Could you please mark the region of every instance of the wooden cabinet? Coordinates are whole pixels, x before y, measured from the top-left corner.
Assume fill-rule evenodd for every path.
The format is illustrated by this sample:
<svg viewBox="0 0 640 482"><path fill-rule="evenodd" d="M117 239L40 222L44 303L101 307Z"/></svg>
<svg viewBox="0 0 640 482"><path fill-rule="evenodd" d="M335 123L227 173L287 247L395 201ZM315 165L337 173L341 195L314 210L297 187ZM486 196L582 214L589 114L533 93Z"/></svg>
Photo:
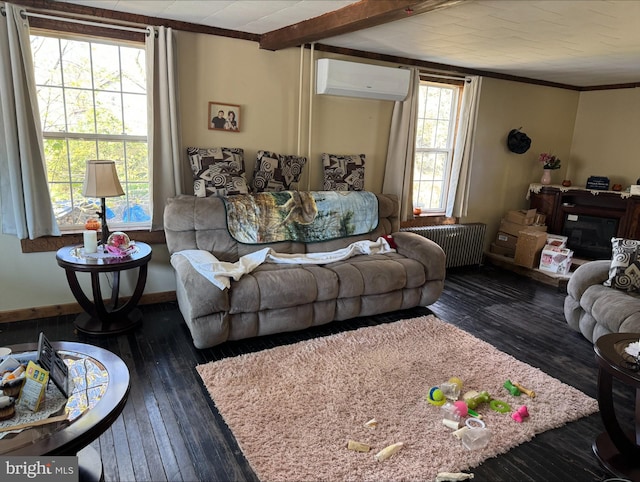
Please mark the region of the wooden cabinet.
<svg viewBox="0 0 640 482"><path fill-rule="evenodd" d="M610 191L593 191L580 188L562 188L550 186L531 185L530 190L530 208L535 208L546 215L546 223L548 227L548 232L561 235L566 217L572 214L614 219L618 220L618 229L617 236L632 239L640 239L640 196L628 196L628 193L622 193Z"/></svg>

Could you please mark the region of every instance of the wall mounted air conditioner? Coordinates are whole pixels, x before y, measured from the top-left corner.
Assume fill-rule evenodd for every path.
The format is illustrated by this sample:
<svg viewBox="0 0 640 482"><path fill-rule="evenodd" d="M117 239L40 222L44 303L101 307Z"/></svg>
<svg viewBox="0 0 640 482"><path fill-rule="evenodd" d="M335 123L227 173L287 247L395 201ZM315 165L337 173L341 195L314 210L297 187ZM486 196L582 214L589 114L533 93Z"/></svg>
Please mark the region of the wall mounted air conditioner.
<svg viewBox="0 0 640 482"><path fill-rule="evenodd" d="M410 80L410 71L406 69L388 67L330 59L317 59L316 93L333 95L385 100L402 101L407 97Z"/></svg>

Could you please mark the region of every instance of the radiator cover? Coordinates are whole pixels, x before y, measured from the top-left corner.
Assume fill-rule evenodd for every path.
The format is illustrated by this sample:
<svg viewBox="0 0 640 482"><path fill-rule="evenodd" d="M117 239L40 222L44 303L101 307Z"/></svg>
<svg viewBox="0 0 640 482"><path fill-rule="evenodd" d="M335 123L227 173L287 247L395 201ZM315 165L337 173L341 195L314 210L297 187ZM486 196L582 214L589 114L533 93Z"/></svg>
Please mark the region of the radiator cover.
<svg viewBox="0 0 640 482"><path fill-rule="evenodd" d="M413 232L431 240L437 243L444 251L446 255L446 268L474 265L481 265L483 261L484 242L486 230L486 225L482 223L469 223L463 224L430 226L401 228L401 231Z"/></svg>

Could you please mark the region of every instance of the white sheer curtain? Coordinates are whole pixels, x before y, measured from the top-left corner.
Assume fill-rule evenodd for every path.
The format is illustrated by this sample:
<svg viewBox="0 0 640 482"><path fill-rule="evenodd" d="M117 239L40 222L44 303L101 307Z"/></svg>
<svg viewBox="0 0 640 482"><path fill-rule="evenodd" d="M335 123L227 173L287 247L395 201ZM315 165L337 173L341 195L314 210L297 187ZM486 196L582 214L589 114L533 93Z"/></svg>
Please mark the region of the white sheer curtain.
<svg viewBox="0 0 640 482"><path fill-rule="evenodd" d="M2 233L15 235L20 239L33 239L47 235L61 235L54 215L48 188L44 155L44 150L33 67L28 20L21 16L21 8L5 3L0 18L0 93L0 131L4 142L0 142L0 205L2 221Z"/></svg>
<svg viewBox="0 0 640 482"><path fill-rule="evenodd" d="M465 80L460 111L460 117L453 157L452 168L446 206L446 216L462 217L467 215L469 190L472 162L472 155L479 96L482 77L474 76L467 76Z"/></svg>
<svg viewBox="0 0 640 482"><path fill-rule="evenodd" d="M167 198L182 194L182 169L180 155L180 141L175 37L171 28L159 27L149 27L150 33L146 40L147 97L148 113L148 148L150 163L150 178L152 229L163 229L163 213Z"/></svg>
<svg viewBox="0 0 640 482"><path fill-rule="evenodd" d="M396 194L400 202L400 220L405 221L412 218L413 203L412 198L413 170L415 154L415 140L420 78L418 69L411 68L411 79L407 98L403 101L397 101L394 106L390 131L388 148L383 185L383 192L387 194Z"/></svg>

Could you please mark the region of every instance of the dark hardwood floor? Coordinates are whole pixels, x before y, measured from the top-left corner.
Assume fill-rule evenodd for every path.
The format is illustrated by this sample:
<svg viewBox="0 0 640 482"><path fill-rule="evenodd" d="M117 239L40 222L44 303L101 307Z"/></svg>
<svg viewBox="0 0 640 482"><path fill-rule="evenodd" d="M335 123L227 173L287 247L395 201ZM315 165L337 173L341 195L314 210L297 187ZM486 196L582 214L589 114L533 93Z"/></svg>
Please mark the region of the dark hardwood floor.
<svg viewBox="0 0 640 482"><path fill-rule="evenodd" d="M102 455L106 481L252 481L257 480L205 390L195 370L197 364L359 327L389 322L430 313L461 328L595 398L597 369L592 344L565 324L562 309L565 295L554 288L490 265L479 268L459 268L448 271L444 294L435 305L387 315L333 323L308 330L228 343L206 350L195 349L175 303L143 306L144 320L142 327L131 333L106 337L90 337L73 332L73 316L0 324L0 345L36 341L40 330L51 340L83 341L111 350L125 361L131 371L131 392L124 411L111 428L92 444ZM599 465L591 449L592 440L604 430L598 413L557 429L546 432L500 456L489 460L473 470L476 481L563 481L603 481L614 477ZM616 385L619 415L633 427L634 392Z"/></svg>

